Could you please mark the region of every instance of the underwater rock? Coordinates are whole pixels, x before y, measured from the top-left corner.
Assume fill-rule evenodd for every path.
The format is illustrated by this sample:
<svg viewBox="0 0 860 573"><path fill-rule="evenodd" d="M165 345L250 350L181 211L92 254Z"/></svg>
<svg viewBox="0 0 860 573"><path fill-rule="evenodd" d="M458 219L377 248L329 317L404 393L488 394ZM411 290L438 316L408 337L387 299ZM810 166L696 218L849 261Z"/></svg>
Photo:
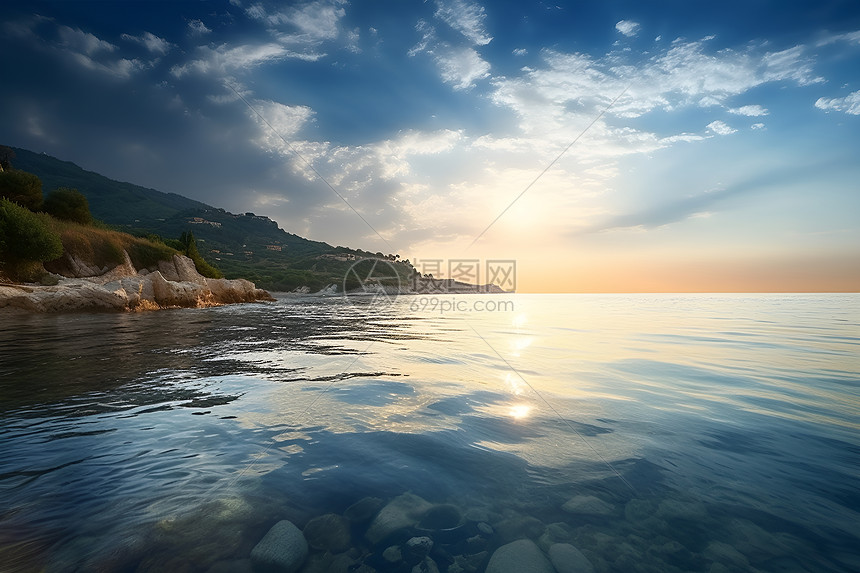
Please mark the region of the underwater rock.
<svg viewBox="0 0 860 573"><path fill-rule="evenodd" d="M462 524L462 517L460 511L456 506L449 504L435 505L427 510L419 521L418 528L426 530L445 530L454 528Z"/></svg>
<svg viewBox="0 0 860 573"><path fill-rule="evenodd" d="M585 555L574 546L566 543L556 543L549 548L549 557L553 565L558 573L594 573L594 567Z"/></svg>
<svg viewBox="0 0 860 573"><path fill-rule="evenodd" d="M695 501L691 502L685 502L673 499L666 499L661 501L657 510L656 516L664 519L678 519L699 522L707 518L707 511L704 505L700 502Z"/></svg>
<svg viewBox="0 0 860 573"><path fill-rule="evenodd" d="M399 546L390 546L384 550L382 556L384 560L390 563L397 563L403 560L402 554L401 550Z"/></svg>
<svg viewBox="0 0 860 573"><path fill-rule="evenodd" d="M562 510L568 513L597 516L605 516L611 514L614 510L613 506L605 502L594 496L586 495L580 495L572 498L562 505Z"/></svg>
<svg viewBox="0 0 860 573"><path fill-rule="evenodd" d="M365 497L349 507L344 513L344 517L354 523L362 523L370 520L379 510L382 506L383 500L376 497Z"/></svg>
<svg viewBox="0 0 860 573"><path fill-rule="evenodd" d="M521 539L499 547L493 554L487 567L486 573L555 573L553 566L544 554L533 541L526 539Z"/></svg>
<svg viewBox="0 0 860 573"><path fill-rule="evenodd" d="M423 536L410 538L404 545L402 549L402 555L404 560L409 564L415 564L423 560L429 554L433 547L434 543L429 537Z"/></svg>
<svg viewBox="0 0 860 573"><path fill-rule="evenodd" d="M251 559L255 567L264 571L277 571L283 573L294 573L299 570L308 554L308 544L302 532L291 522L287 520L282 520L275 524L254 548L251 553Z"/></svg>
<svg viewBox="0 0 860 573"><path fill-rule="evenodd" d="M495 528L496 532L504 543L524 538L537 539L543 534L545 527L541 521L531 516L521 516L517 517L513 517L497 523Z"/></svg>
<svg viewBox="0 0 860 573"><path fill-rule="evenodd" d="M395 498L390 502L377 514L365 535L371 543L377 544L397 531L415 526L424 514L432 505L421 497L407 492Z"/></svg>
<svg viewBox="0 0 860 573"><path fill-rule="evenodd" d="M351 538L348 519L334 514L326 514L310 519L304 529L304 535L309 546L315 549L329 551L333 554L345 552L351 547Z"/></svg>
<svg viewBox="0 0 860 573"><path fill-rule="evenodd" d="M218 561L209 568L206 573L253 573L252 562L248 559L239 559L241 560Z"/></svg>
<svg viewBox="0 0 860 573"><path fill-rule="evenodd" d="M745 556L732 546L728 544L716 541L712 541L703 552L703 556L709 560L745 569L749 568L749 561Z"/></svg>
<svg viewBox="0 0 860 573"><path fill-rule="evenodd" d="M439 570L434 560L429 557L425 557L421 562L417 564L412 568L411 573L439 573Z"/></svg>
<svg viewBox="0 0 860 573"><path fill-rule="evenodd" d="M537 541L538 546L545 552L548 552L550 547L554 544L559 543L567 543L573 540L573 529L567 524L562 522L558 522L547 525L544 532Z"/></svg>
<svg viewBox="0 0 860 573"><path fill-rule="evenodd" d="M480 570L489 557L489 553L487 551L483 551L472 555L459 555L454 557L454 563L449 566L448 573L474 573Z"/></svg>
<svg viewBox="0 0 860 573"><path fill-rule="evenodd" d="M487 536L493 535L494 533L492 526L485 522L480 522L477 524L477 528L480 533Z"/></svg>

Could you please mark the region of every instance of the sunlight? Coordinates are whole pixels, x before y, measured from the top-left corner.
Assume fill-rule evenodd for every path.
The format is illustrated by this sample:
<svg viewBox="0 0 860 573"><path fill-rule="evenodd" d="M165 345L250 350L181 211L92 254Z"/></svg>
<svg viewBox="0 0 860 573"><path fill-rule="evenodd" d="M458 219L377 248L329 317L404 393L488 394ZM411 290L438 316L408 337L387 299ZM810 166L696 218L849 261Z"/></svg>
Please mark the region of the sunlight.
<svg viewBox="0 0 860 573"><path fill-rule="evenodd" d="M510 412L510 416L517 420L522 420L529 416L532 409L532 407L528 405L524 404L520 404L515 406L511 407Z"/></svg>

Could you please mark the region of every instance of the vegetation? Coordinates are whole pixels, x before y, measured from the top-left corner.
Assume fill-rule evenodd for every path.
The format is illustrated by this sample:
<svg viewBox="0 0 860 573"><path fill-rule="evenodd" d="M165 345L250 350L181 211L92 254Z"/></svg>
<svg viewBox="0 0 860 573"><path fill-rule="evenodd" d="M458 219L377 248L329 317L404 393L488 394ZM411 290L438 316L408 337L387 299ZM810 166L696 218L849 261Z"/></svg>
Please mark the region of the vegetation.
<svg viewBox="0 0 860 573"><path fill-rule="evenodd" d="M61 187L51 192L44 201L44 210L55 218L79 223L83 225L91 225L93 220L86 197L76 189L72 189Z"/></svg>
<svg viewBox="0 0 860 573"><path fill-rule="evenodd" d="M3 197L0 201L0 263L8 275L14 278L22 277L21 280L31 280L39 273L40 263L55 259L62 255L63 247L59 234L51 227L51 219L48 215L34 213Z"/></svg>
<svg viewBox="0 0 860 573"><path fill-rule="evenodd" d="M30 173L16 169L11 168L0 171L0 198L7 199L23 207L32 211L37 211L41 210L43 202L42 187L42 183L39 177Z"/></svg>
<svg viewBox="0 0 860 573"><path fill-rule="evenodd" d="M187 256L193 261L198 272L202 275L208 278L223 278L222 274L219 270L208 263L200 254L193 233L189 231L184 231L180 237L179 242L181 247L180 251Z"/></svg>

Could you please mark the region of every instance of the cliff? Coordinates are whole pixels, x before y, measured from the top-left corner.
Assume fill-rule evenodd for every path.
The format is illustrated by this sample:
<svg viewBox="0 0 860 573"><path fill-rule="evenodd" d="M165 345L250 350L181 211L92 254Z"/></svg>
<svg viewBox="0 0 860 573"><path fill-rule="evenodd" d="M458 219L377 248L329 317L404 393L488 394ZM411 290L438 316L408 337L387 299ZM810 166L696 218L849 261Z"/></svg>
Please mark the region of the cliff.
<svg viewBox="0 0 860 573"><path fill-rule="evenodd" d="M77 271L71 276L54 275L58 281L56 285L48 286L29 284L0 284L0 308L8 307L40 312L103 311L125 311L152 310L164 308L217 306L223 304L274 300L267 291L256 288L252 282L242 279L212 279L204 277L197 272L191 259L182 255L174 255L171 261L158 261L156 269L136 269L125 252L125 262L110 270L98 270L70 256L68 265Z"/></svg>

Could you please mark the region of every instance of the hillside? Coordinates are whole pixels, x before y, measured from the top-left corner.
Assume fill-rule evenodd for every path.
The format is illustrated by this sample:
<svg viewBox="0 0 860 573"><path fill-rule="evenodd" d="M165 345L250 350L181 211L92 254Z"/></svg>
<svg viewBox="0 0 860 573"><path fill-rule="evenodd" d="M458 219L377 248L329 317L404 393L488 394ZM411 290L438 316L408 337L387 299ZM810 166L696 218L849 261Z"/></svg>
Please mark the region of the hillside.
<svg viewBox="0 0 860 573"><path fill-rule="evenodd" d="M73 163L15 147L14 167L35 174L42 180L44 194L58 187L75 188L86 197L93 216L115 228L137 235L155 234L167 239L176 239L185 231L193 232L203 256L222 271L227 278L245 278L268 290L290 290L304 285L315 291L333 283L341 285L354 258L381 256L383 254L332 246L324 242L312 241L285 231L267 217L251 213L235 214L176 194L166 193L125 182L115 181L96 173L85 170ZM399 262L395 268L407 281L413 267Z"/></svg>

